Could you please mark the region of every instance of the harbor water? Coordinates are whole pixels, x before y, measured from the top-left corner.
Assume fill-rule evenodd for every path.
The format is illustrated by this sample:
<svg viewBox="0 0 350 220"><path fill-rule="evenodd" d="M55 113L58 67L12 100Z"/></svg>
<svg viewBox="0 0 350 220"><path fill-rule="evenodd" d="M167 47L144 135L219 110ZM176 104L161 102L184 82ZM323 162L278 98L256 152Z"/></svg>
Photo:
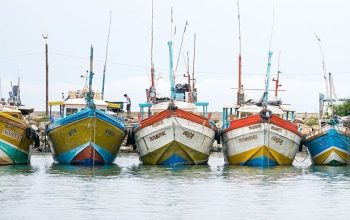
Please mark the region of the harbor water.
<svg viewBox="0 0 350 220"><path fill-rule="evenodd" d="M293 166L280 166L268 168L264 168L224 165L222 153L214 153L210 156L209 165L168 167L143 165L139 162L137 153L120 154L113 165L89 167L54 164L50 154L38 154L32 155L31 165L0 166L0 219L212 219L216 218L229 219L350 219L349 203L350 199L350 168L346 166L333 167L327 166L312 166L308 157L305 161L303 155L298 155Z"/></svg>

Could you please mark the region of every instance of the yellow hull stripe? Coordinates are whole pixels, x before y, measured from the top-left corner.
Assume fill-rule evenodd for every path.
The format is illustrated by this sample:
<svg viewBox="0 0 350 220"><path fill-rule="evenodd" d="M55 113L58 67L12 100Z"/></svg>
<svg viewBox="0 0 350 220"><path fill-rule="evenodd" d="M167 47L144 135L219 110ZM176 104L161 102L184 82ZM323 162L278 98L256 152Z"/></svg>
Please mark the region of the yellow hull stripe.
<svg viewBox="0 0 350 220"><path fill-rule="evenodd" d="M208 161L209 155L203 153L195 150L181 143L176 141L173 141L156 150L145 155L140 157L140 159L144 164L148 164L153 165L161 164L173 155L175 154L180 157L181 157L189 163L187 164L199 164L204 163Z"/></svg>
<svg viewBox="0 0 350 220"><path fill-rule="evenodd" d="M18 150L28 154L32 140L28 139L26 136L25 130L27 126L24 122L22 122L15 118L8 115L8 117L5 113L1 113L1 116L6 116L6 122L3 118L0 117L0 139L16 147L17 149ZM8 124L7 120L9 120L13 122L13 124Z"/></svg>
<svg viewBox="0 0 350 220"><path fill-rule="evenodd" d="M343 160L348 161L349 157L349 154L347 153L334 148L333 148L324 152L316 157L313 158L314 163L318 165L324 164L326 159L327 159L332 152L336 153L337 155L343 159Z"/></svg>
<svg viewBox="0 0 350 220"><path fill-rule="evenodd" d="M292 164L293 160L270 148L266 146L260 146L262 147L257 147L252 149L235 155L229 156L227 158L229 164L236 165L243 164L252 159L264 156L274 161L279 165L288 165Z"/></svg>

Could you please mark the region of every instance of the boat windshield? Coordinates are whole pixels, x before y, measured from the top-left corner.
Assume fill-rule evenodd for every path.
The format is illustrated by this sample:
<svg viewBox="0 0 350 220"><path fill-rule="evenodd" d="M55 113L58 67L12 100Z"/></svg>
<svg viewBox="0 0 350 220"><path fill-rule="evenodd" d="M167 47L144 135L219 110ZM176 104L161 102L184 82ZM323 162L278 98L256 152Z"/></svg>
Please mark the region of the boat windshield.
<svg viewBox="0 0 350 220"><path fill-rule="evenodd" d="M79 111L78 110L77 108L66 108L66 116L72 115L73 114Z"/></svg>

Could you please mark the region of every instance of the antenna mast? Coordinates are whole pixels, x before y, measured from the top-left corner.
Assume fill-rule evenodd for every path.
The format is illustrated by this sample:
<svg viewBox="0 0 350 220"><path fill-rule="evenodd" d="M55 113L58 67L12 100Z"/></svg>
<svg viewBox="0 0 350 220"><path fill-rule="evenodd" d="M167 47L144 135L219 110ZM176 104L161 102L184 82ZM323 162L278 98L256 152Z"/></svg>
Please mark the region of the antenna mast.
<svg viewBox="0 0 350 220"><path fill-rule="evenodd" d="M262 101L263 106L266 107L268 102L269 89L270 79L271 64L271 60L273 53L271 50L272 41L274 28L274 6L273 9L273 17L271 33L269 46L268 59L267 71L266 72L265 90Z"/></svg>
<svg viewBox="0 0 350 220"><path fill-rule="evenodd" d="M173 18L173 8L171 8L171 32L170 41L168 41L169 55L169 76L171 85L170 94L170 99L173 100L175 99L175 86L173 70L173 51L172 40L172 36Z"/></svg>
<svg viewBox="0 0 350 220"><path fill-rule="evenodd" d="M94 95L92 91L92 81L94 73L93 72L93 47L91 44L90 53L90 65L89 82L89 89L87 94L86 95L87 107L94 109L95 106L94 105L93 99Z"/></svg>
<svg viewBox="0 0 350 220"><path fill-rule="evenodd" d="M112 11L110 11L110 16L109 27L107 39L106 50L105 57L105 61L103 70L103 74L102 91L101 96L102 100L104 100L104 96L105 80L106 66L108 54L108 49L109 43L110 33L111 25Z"/></svg>
<svg viewBox="0 0 350 220"><path fill-rule="evenodd" d="M326 96L328 100L330 97L330 92L328 84L329 82L327 81L329 81L327 77L326 67L325 63L324 56L321 44L321 40L316 34L315 32L315 36L318 42L319 47L321 55L322 61L322 65L324 77L325 82L326 86Z"/></svg>
<svg viewBox="0 0 350 220"><path fill-rule="evenodd" d="M272 78L274 79L273 80L275 83L275 96L277 99L278 95L278 91L279 87L283 86L280 84L279 83L279 74L283 72L281 72L279 67L280 65L280 58L281 50L279 51L278 60L278 66L277 75L277 79Z"/></svg>
<svg viewBox="0 0 350 220"><path fill-rule="evenodd" d="M241 31L240 18L240 14L239 1L237 0L238 19L239 29L239 49L238 66L238 83L237 100L237 105L241 105L244 101L244 94L242 82L242 66L241 49Z"/></svg>
<svg viewBox="0 0 350 220"><path fill-rule="evenodd" d="M188 26L188 22L186 21L184 29L182 36L180 47L177 61L175 68L175 72L177 72L177 68L179 63L179 60L180 56L183 43L184 37L184 35L186 31L186 27Z"/></svg>
<svg viewBox="0 0 350 220"><path fill-rule="evenodd" d="M150 102L154 102L156 98L155 80L155 73L153 59L153 44L154 34L153 29L154 11L154 7L153 0L152 1L152 13L151 30L151 87L148 92L148 99Z"/></svg>
<svg viewBox="0 0 350 220"><path fill-rule="evenodd" d="M192 74L192 91L196 90L195 89L195 80L194 76L195 70L195 59L196 43L196 34L194 34L194 46L193 55L193 59Z"/></svg>

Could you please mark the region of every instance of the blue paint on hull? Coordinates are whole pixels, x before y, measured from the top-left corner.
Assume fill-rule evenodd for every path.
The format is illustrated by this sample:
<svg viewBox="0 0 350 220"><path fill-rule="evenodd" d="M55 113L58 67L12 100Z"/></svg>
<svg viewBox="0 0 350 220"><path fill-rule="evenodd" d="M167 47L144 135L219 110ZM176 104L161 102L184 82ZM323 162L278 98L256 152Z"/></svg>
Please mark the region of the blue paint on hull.
<svg viewBox="0 0 350 220"><path fill-rule="evenodd" d="M348 152L349 151L350 143L350 139L346 136L343 134L338 132L335 127L330 128L332 129L327 130L324 134L309 141L305 141L304 144L308 149L312 158L321 153L326 151L332 147L336 147L340 150Z"/></svg>
<svg viewBox="0 0 350 220"><path fill-rule="evenodd" d="M253 159L251 159L247 161L246 162L241 164L241 165L250 166L259 166L266 167L271 166L275 166L278 164L273 160L272 160L269 158L265 156L260 156L262 157L257 157Z"/></svg>
<svg viewBox="0 0 350 220"><path fill-rule="evenodd" d="M185 159L181 157L176 154L174 154L171 156L166 160L161 163L161 165L171 166L178 165L191 164L191 162L186 160Z"/></svg>
<svg viewBox="0 0 350 220"><path fill-rule="evenodd" d="M58 120L51 124L49 126L46 131L46 133L48 133L54 129L65 125L73 123L76 121L84 119L84 118L93 117L96 115L96 118L109 123L112 125L117 127L122 130L126 133L127 131L125 124L121 121L121 119L111 116L100 110L96 109L95 110L91 109L86 109L66 117Z"/></svg>

